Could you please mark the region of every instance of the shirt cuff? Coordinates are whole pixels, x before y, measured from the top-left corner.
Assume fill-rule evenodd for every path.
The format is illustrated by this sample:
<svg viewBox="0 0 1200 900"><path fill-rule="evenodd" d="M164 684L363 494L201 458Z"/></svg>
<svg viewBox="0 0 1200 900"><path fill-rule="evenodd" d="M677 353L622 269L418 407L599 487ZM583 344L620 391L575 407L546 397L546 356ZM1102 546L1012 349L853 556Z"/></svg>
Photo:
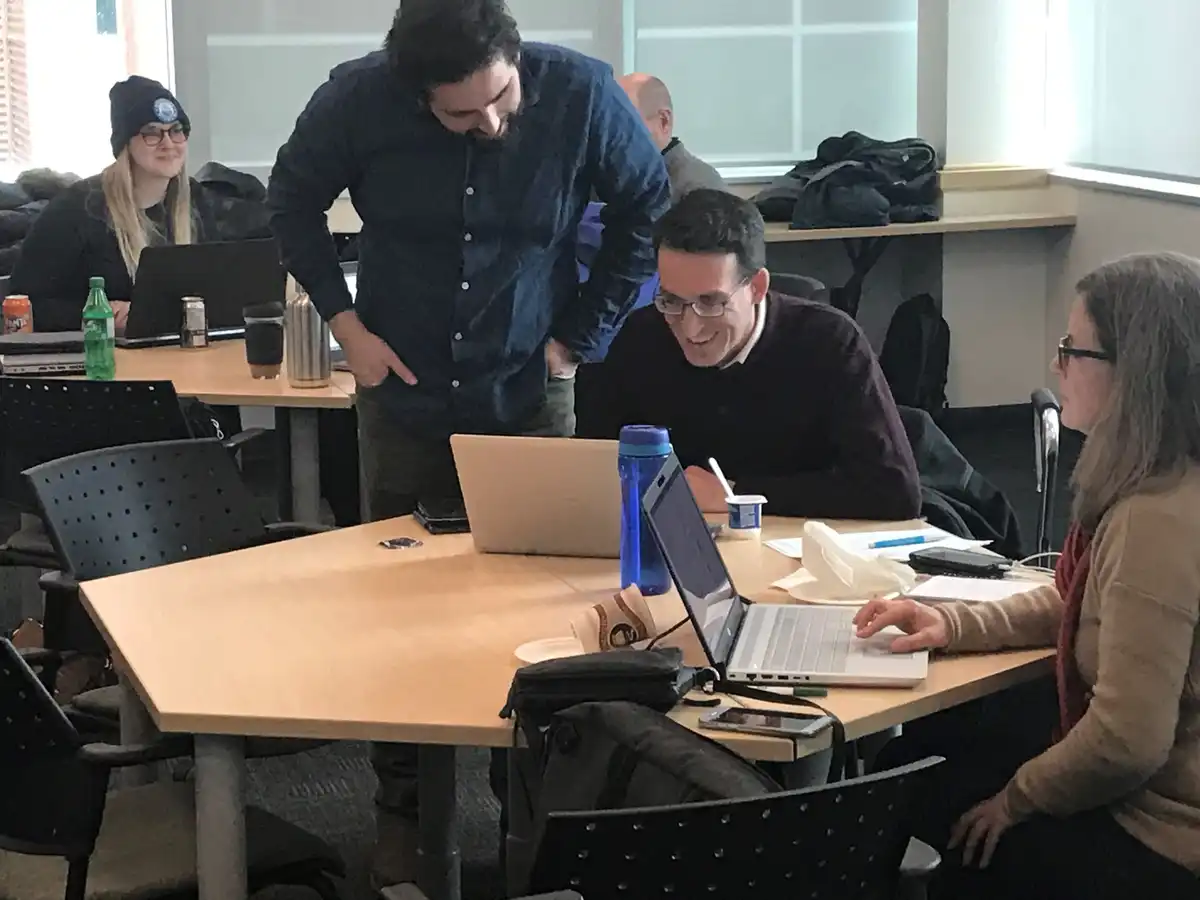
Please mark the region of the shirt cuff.
<svg viewBox="0 0 1200 900"><path fill-rule="evenodd" d="M1033 816L1039 810L1019 785L1015 774L1002 792L1003 800L1008 815L1013 824L1019 823Z"/></svg>

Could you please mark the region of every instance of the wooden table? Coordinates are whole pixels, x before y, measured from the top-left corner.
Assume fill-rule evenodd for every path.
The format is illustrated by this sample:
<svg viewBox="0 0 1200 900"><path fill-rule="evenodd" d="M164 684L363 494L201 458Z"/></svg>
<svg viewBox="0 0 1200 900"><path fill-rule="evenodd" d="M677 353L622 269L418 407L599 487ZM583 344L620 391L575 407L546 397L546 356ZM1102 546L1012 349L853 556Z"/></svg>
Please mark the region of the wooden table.
<svg viewBox="0 0 1200 900"><path fill-rule="evenodd" d="M116 655L129 683L160 730L196 734L197 845L201 900L242 900L246 896L241 735L387 741L422 744L422 803L428 798L427 779L440 787L440 802L422 815L422 826L436 822L443 834L424 833L425 844L448 853L446 883L429 886L434 900L451 899L458 856L445 837L454 835L454 746L505 747L512 743L511 725L497 717L515 668L514 647L533 639L569 634L570 617L618 587L617 561L477 555L468 535L429 537L410 519L398 519L89 582L81 586L84 603ZM925 685L915 689L832 689L826 703L844 720L849 738L862 736L1007 687L1048 671L1048 650L937 660ZM722 544L733 577L744 595L787 599L769 583L796 568L796 562L756 544ZM790 741L729 733L721 738L747 758L787 761L827 745L821 740L798 746ZM655 622L665 628L684 615L676 596L653 599ZM802 522L774 519L767 524L767 536L796 536ZM380 540L408 535L424 541L419 549L382 549ZM699 713L683 709L676 717L692 725Z"/></svg>
<svg viewBox="0 0 1200 900"><path fill-rule="evenodd" d="M335 372L330 386L316 388L294 388L288 382L285 370L277 379L252 379L245 358L244 340L218 341L203 349L165 347L116 350L116 378L124 380L148 380L171 381L178 395L215 405L272 407L276 413L276 424L280 434L286 436L290 461L291 509L284 516L293 520L315 522L319 520L320 494L317 409L348 409L353 405L354 383L350 373Z"/></svg>

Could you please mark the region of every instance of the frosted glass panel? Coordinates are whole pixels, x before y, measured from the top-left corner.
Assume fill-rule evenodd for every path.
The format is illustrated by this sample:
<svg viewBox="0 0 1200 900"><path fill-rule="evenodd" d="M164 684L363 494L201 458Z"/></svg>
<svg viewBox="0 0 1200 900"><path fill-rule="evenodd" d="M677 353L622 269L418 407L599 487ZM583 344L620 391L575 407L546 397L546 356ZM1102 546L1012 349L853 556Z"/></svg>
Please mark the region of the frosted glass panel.
<svg viewBox="0 0 1200 900"><path fill-rule="evenodd" d="M878 139L893 140L916 135L917 69L915 39L906 33L866 32L845 34L821 34L802 38L802 152L810 154L824 137L856 130Z"/></svg>
<svg viewBox="0 0 1200 900"><path fill-rule="evenodd" d="M677 27L748 26L777 25L790 26L792 22L792 0L635 0L635 20L638 28L655 27Z"/></svg>
<svg viewBox="0 0 1200 900"><path fill-rule="evenodd" d="M802 0L802 20L805 25L840 24L856 24L867 25L887 23L916 23L918 0ZM1004 2L1004 0L985 0L985 2Z"/></svg>
<svg viewBox="0 0 1200 900"><path fill-rule="evenodd" d="M329 43L315 46L218 46L209 48L210 129L212 158L239 168L270 167L280 146L290 134L297 117L316 89L323 83L333 66L376 49L372 44Z"/></svg>
<svg viewBox="0 0 1200 900"><path fill-rule="evenodd" d="M1196 53L1196 35L1200 33L1200 4L1192 0L1072 0L1064 6L1068 22L1066 54L1075 62L1065 97L1056 98L1065 109L1075 109L1078 119L1069 140L1069 159L1075 164L1200 180L1200 121L1193 112L1200 106L1200 58Z"/></svg>
<svg viewBox="0 0 1200 900"><path fill-rule="evenodd" d="M674 99L677 134L691 150L714 163L790 158L792 150L792 39L787 37L749 37L646 40L637 43L637 68L654 74L666 81Z"/></svg>

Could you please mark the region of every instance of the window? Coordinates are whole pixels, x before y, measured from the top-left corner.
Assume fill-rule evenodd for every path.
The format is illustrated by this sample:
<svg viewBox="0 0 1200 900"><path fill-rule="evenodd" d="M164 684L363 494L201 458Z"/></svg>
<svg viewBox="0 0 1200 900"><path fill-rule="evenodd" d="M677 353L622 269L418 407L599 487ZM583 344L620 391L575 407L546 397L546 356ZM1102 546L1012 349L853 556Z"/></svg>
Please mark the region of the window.
<svg viewBox="0 0 1200 900"><path fill-rule="evenodd" d="M112 84L136 72L170 84L170 54L167 0L63 0L53 3L42 0L0 0L0 180L12 180L25 168L44 167L86 175L94 174L111 161L108 91Z"/></svg>
<svg viewBox="0 0 1200 900"><path fill-rule="evenodd" d="M1200 106L1200 57L1196 54L1195 36L1200 33L1200 4L1192 0L1051 0L1056 33L1049 57L1058 61L1049 83L1051 109L1062 113L1053 117L1062 123L1059 156L1071 165L1178 180L1200 181L1200 120L1191 112Z"/></svg>
<svg viewBox="0 0 1200 900"><path fill-rule="evenodd" d="M787 163L813 156L821 139L853 129L884 140L911 136L917 131L917 0L659 0L632 0L633 22L626 24L634 39L629 67L662 77L674 96L678 132L692 150L716 165Z"/></svg>
<svg viewBox="0 0 1200 900"><path fill-rule="evenodd" d="M679 132L691 150L719 165L787 164L812 155L821 138L855 128L882 139L907 137L917 132L917 0L508 0L524 39L564 45L609 62L617 73L641 70L660 76L673 92ZM208 93L207 156L265 179L300 110L334 65L379 47L397 6L396 0L360 0L338 6L335 16L326 0L204 0L200 28L179 27L178 74L183 104L189 104L188 90Z"/></svg>

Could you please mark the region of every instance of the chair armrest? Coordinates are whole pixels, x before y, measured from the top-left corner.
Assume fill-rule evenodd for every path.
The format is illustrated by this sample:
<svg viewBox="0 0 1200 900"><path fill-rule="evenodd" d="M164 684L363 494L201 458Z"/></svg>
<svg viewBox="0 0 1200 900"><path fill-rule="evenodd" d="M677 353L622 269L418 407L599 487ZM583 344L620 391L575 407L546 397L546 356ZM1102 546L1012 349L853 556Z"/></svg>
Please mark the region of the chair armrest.
<svg viewBox="0 0 1200 900"><path fill-rule="evenodd" d="M91 743L79 747L78 754L80 761L102 768L111 769L138 766L189 756L193 753L193 741L191 735L176 734L164 736L148 744L125 744Z"/></svg>
<svg viewBox="0 0 1200 900"><path fill-rule="evenodd" d="M922 880L930 878L940 866L941 856L934 848L915 838L911 838L902 861L900 871L901 878L907 880Z"/></svg>
<svg viewBox="0 0 1200 900"><path fill-rule="evenodd" d="M45 592L66 593L77 593L79 589L78 581L71 574L60 571L50 571L42 574L39 578L39 588Z"/></svg>
<svg viewBox="0 0 1200 900"><path fill-rule="evenodd" d="M266 524L266 542L271 543L328 532L336 530L336 526L325 525L318 523L288 522L279 522Z"/></svg>
<svg viewBox="0 0 1200 900"><path fill-rule="evenodd" d="M249 442L262 437L273 432L269 429L256 427L245 429L222 441L222 446L228 450L235 451L240 449Z"/></svg>
<svg viewBox="0 0 1200 900"><path fill-rule="evenodd" d="M1031 393L1031 403L1035 412L1040 419L1048 409L1052 409L1056 411L1061 411L1061 407L1054 394L1049 390L1045 388L1041 388Z"/></svg>

